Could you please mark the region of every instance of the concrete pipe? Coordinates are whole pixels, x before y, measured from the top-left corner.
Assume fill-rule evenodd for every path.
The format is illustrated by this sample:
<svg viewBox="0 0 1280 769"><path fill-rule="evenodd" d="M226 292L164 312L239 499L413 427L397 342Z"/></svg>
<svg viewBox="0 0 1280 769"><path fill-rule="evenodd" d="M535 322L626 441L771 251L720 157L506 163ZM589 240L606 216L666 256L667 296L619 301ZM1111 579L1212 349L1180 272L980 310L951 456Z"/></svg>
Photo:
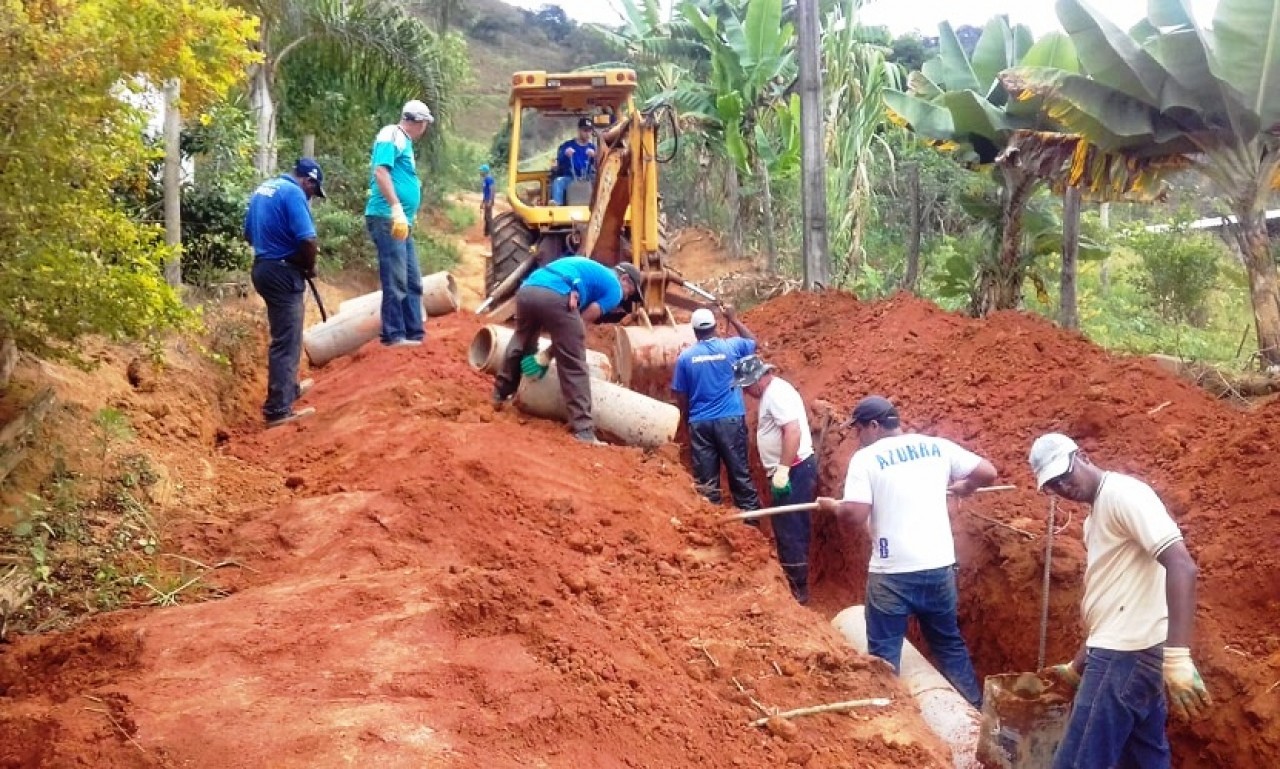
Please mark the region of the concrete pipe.
<svg viewBox="0 0 1280 769"><path fill-rule="evenodd" d="M497 374L507 347L514 334L513 330L508 327L490 324L480 329L473 338L468 351L468 361L474 369L492 375ZM591 378L609 382L614 382L614 368L607 355L589 349L586 354ZM539 339L538 350L546 350L551 344L549 339L543 337Z"/></svg>
<svg viewBox="0 0 1280 769"><path fill-rule="evenodd" d="M591 381L591 411L596 431L627 445L655 448L673 440L679 421L679 410L671 405L639 394L609 382ZM567 422L567 413L561 394L557 368L554 362L546 374L541 380L524 379L515 399L518 408L532 415Z"/></svg>
<svg viewBox="0 0 1280 769"><path fill-rule="evenodd" d="M917 703L928 727L950 746L954 769L979 769L976 753L980 729L980 715L924 657L912 644L904 639L900 668L900 680ZM864 606L852 606L837 614L831 623L853 647L864 654L868 653Z"/></svg>
<svg viewBox="0 0 1280 769"><path fill-rule="evenodd" d="M366 343L378 337L381 331L381 317L377 305L371 305L360 311L338 313L327 321L308 328L304 333L303 346L311 366L320 367L337 358L353 353Z"/></svg>
<svg viewBox="0 0 1280 769"><path fill-rule="evenodd" d="M657 326L650 328L635 326L617 326L616 331L614 359L620 384L634 391L654 397L668 397L675 364L680 353L696 341L691 325L682 324L674 326Z"/></svg>
<svg viewBox="0 0 1280 769"><path fill-rule="evenodd" d="M449 272L439 272L423 277L423 293L422 302L425 316L436 317L456 312L459 306L459 298L456 280ZM339 306L338 314L374 311L380 312L382 292L378 291L345 300Z"/></svg>

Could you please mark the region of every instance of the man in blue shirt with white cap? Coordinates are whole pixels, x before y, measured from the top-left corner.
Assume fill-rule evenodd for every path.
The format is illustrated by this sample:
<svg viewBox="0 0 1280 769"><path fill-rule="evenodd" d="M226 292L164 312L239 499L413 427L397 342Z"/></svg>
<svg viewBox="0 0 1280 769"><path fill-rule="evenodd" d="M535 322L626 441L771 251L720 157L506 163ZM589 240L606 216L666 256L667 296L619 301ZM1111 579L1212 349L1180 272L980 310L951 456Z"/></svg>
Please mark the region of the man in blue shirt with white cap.
<svg viewBox="0 0 1280 769"><path fill-rule="evenodd" d="M256 253L251 275L255 289L266 303L270 332L268 390L262 412L268 428L275 427L315 413L313 407L294 412L292 403L310 387L311 380L297 382L303 333L305 280L315 276L317 253L316 233L308 202L313 197L326 197L322 187L323 172L312 158L301 158L293 172L262 182L250 199L244 225L244 235Z"/></svg>
<svg viewBox="0 0 1280 769"><path fill-rule="evenodd" d="M709 309L701 308L692 313L691 323L697 342L678 356L671 386L681 410L682 419L688 423L694 476L701 494L714 503L721 503L720 477L722 464L728 470L730 489L736 506L743 511L760 509L759 498L750 474L745 405L741 390L734 386L734 364L757 350L754 335L738 319L732 307L721 308L725 318L733 327L737 336L724 338L718 337L715 315Z"/></svg>

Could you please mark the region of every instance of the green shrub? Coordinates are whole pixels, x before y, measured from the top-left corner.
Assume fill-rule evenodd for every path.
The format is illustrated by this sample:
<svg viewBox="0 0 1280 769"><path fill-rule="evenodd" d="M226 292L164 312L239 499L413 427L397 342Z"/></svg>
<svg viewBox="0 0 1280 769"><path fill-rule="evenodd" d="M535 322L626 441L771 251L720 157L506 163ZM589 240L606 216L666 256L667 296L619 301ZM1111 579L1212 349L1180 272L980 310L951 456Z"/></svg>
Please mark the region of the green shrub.
<svg viewBox="0 0 1280 769"><path fill-rule="evenodd" d="M365 221L362 211L358 214L330 203L323 203L312 207L317 233L318 255L318 271L327 274L354 267L372 267L376 265L375 249L365 230Z"/></svg>
<svg viewBox="0 0 1280 769"><path fill-rule="evenodd" d="M1164 232L1135 231L1128 234L1124 244L1138 255L1139 263L1134 269L1133 279L1135 284L1145 295L1149 306L1168 322L1187 322L1200 328L1206 324L1206 301L1217 280L1224 250L1222 245L1210 235L1188 230L1184 224L1177 224Z"/></svg>
<svg viewBox="0 0 1280 769"><path fill-rule="evenodd" d="M477 223L478 213L473 207L450 203L446 203L444 214L452 233L459 234L464 232Z"/></svg>
<svg viewBox="0 0 1280 769"><path fill-rule="evenodd" d="M414 242L421 273L425 276L436 272L448 270L455 266L460 260L460 254L455 244L446 236L424 229L419 229L414 234Z"/></svg>

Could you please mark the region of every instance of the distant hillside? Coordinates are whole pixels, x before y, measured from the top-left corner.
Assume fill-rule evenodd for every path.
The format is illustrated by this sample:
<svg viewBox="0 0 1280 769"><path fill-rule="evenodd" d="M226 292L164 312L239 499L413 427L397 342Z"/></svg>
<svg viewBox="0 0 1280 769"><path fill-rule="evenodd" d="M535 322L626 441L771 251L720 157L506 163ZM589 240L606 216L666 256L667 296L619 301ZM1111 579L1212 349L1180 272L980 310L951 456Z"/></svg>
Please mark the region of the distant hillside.
<svg viewBox="0 0 1280 769"><path fill-rule="evenodd" d="M418 0L409 7L438 30L445 25L451 30L461 31L467 38L473 72L473 80L463 85L454 116L454 127L459 135L486 145L505 120L511 73L521 70L565 71L598 63L617 60L620 56L597 33L574 22L559 6L549 3L537 11L525 10L497 0Z"/></svg>

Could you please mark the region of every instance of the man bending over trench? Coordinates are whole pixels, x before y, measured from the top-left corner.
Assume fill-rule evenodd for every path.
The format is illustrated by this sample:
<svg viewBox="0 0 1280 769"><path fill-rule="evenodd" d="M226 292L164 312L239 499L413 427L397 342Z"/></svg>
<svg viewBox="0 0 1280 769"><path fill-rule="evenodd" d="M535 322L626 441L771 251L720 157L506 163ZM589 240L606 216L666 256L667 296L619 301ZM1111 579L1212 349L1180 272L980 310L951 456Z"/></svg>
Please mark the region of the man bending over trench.
<svg viewBox="0 0 1280 769"><path fill-rule="evenodd" d="M895 405L881 396L869 396L858 403L848 424L855 428L862 448L850 459L842 501L821 496L817 501L819 510L858 523L869 522L872 545L866 595L865 613L869 653L891 663L899 671L902 645L910 615L915 615L928 645L939 662L939 670L966 700L980 709L982 692L957 622L956 560L946 495L965 496L995 480L998 472L990 462L943 438L903 432Z"/></svg>
<svg viewBox="0 0 1280 769"><path fill-rule="evenodd" d="M1029 459L1039 488L1069 500L1092 505L1084 526L1087 561L1082 608L1088 637L1075 659L1047 671L1078 689L1064 738L1054 756L1053 769L1092 769L1096 767L1139 767L1143 769L1168 769L1172 756L1166 734L1167 711L1165 685L1174 711L1185 720L1204 715L1213 702L1189 654L1194 622L1197 567L1185 546L1180 530L1150 486L1135 478L1095 467L1070 437L1051 432L1033 442Z"/></svg>

